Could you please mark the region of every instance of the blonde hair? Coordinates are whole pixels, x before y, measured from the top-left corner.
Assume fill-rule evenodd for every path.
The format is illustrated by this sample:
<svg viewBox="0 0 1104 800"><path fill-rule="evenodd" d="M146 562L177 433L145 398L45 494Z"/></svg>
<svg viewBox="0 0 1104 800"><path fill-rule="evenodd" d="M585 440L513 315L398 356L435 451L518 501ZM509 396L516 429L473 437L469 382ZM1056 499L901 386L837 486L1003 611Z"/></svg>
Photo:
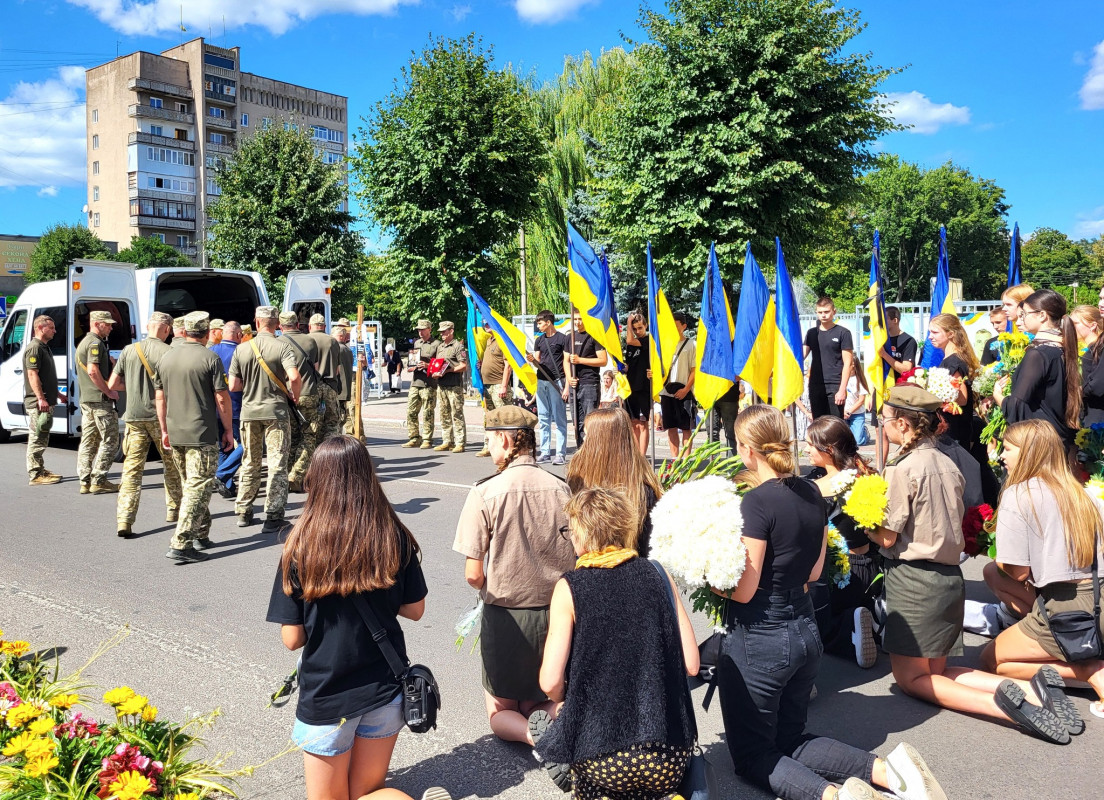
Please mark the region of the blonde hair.
<svg viewBox="0 0 1104 800"><path fill-rule="evenodd" d="M969 341L968 336L957 315L946 313L932 318L929 324L938 327L947 333L954 348L954 354L959 356L967 365L968 374L964 377L967 381L972 380L980 367L980 363Z"/></svg>
<svg viewBox="0 0 1104 800"><path fill-rule="evenodd" d="M1035 290L1029 284L1018 284L1006 289L1001 296L1002 301L1006 299L1014 300L1018 304L1022 304L1026 298L1033 294Z"/></svg>
<svg viewBox="0 0 1104 800"><path fill-rule="evenodd" d="M735 435L737 440L764 457L769 467L775 472L781 474L793 474L796 470L797 464L793 452L793 441L782 412L771 406L756 403L739 413L735 421Z"/></svg>
<svg viewBox="0 0 1104 800"><path fill-rule="evenodd" d="M583 552L598 552L609 546L628 548L633 547L637 534L637 514L622 488L595 487L583 489L573 494L564 508L576 540Z"/></svg>
<svg viewBox="0 0 1104 800"><path fill-rule="evenodd" d="M1004 441L1020 448L1020 456L1010 473L1000 496L1010 487L1035 479L1040 480L1052 493L1057 503L1064 530L1068 560L1071 566L1085 568L1091 564L1096 548L1096 540L1101 527L1101 515L1094 502L1074 475L1067 461L1065 448L1052 425L1040 419L1029 419L1009 425L1004 436ZM1039 522L1030 491L1026 491L1033 514Z"/></svg>

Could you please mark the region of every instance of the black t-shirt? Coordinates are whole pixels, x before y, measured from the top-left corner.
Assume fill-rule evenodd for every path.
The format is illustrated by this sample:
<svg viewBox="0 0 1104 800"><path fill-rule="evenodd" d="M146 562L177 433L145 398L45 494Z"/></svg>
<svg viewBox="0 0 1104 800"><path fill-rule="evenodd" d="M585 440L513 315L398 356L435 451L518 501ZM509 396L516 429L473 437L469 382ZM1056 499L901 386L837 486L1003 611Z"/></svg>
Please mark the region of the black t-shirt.
<svg viewBox="0 0 1104 800"><path fill-rule="evenodd" d="M999 335L987 340L982 349L982 353L980 359L980 365L985 366L998 362L1001 356L1000 350Z"/></svg>
<svg viewBox="0 0 1104 800"><path fill-rule="evenodd" d="M819 558L824 539L824 529L827 523L827 505L816 485L803 478L790 477L768 481L753 489L744 496L741 506L744 537L766 541L767 548L758 589L770 591L783 591L797 588L808 582L811 571Z"/></svg>
<svg viewBox="0 0 1104 800"><path fill-rule="evenodd" d="M648 335L639 337L640 345L636 346L625 344L624 351L626 363L626 375L632 394L650 394L650 380L647 376L647 372L650 367L650 344Z"/></svg>
<svg viewBox="0 0 1104 800"><path fill-rule="evenodd" d="M331 595L309 602L303 601L297 592L292 598L284 594L282 570L278 568L270 600L266 621L288 625L304 625L307 637L299 673L299 695L296 718L309 725L335 725L344 718L354 718L391 702L400 693L400 687L351 598ZM417 602L427 595L427 587L418 557L411 557L405 567L401 567L393 587L364 594L400 657L406 658L405 639L396 615L400 606Z"/></svg>
<svg viewBox="0 0 1104 800"><path fill-rule="evenodd" d="M841 382L843 367L842 352L853 350L851 332L846 328L837 324L828 330L821 330L819 325L809 330L806 335L804 344L810 348L811 357L810 384L819 384L838 387Z"/></svg>
<svg viewBox="0 0 1104 800"><path fill-rule="evenodd" d="M961 445L967 452L971 450L975 441L972 422L975 396L972 387L972 381L968 377L968 366L964 360L957 355L953 354L945 357L939 366L949 371L952 375L962 378L967 391L967 398L961 414L943 413L948 426L947 434Z"/></svg>
<svg viewBox="0 0 1104 800"><path fill-rule="evenodd" d="M1037 339L1034 343L1028 346L1021 362L1014 374L1008 396L1004 398L1001 409L1009 425L1027 419L1036 418L1048 421L1067 445L1073 443L1074 433L1065 423L1066 392L1066 372L1062 348L1054 342L1043 342Z"/></svg>
<svg viewBox="0 0 1104 800"><path fill-rule="evenodd" d="M915 365L918 347L916 340L904 331L896 336L891 336L887 337L887 348L889 353L895 360L900 362L905 361L911 362ZM902 374L894 371L895 379L900 379Z"/></svg>
<svg viewBox="0 0 1104 800"><path fill-rule="evenodd" d="M599 348L596 341L590 334L575 332L573 353L581 358L596 358ZM580 385L588 385L599 386L601 367L579 364L575 364L575 375L578 379Z"/></svg>
<svg viewBox="0 0 1104 800"><path fill-rule="evenodd" d="M538 380L551 381L559 381L563 379L563 353L569 346L569 340L566 335L557 331L550 335L543 334L535 338L534 349L539 355L539 365L536 369Z"/></svg>
<svg viewBox="0 0 1104 800"><path fill-rule="evenodd" d="M1081 363L1083 402L1083 426L1086 427L1104 421L1104 357L1095 358L1091 347L1082 355Z"/></svg>

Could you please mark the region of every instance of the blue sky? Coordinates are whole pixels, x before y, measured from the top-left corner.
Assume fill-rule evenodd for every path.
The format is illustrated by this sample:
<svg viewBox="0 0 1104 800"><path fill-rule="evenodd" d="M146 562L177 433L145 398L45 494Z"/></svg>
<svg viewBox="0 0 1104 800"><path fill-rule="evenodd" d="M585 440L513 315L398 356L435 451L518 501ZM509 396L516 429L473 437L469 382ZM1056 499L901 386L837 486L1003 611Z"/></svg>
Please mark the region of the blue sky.
<svg viewBox="0 0 1104 800"><path fill-rule="evenodd" d="M459 36L474 31L495 49L496 58L550 79L560 71L565 56L622 45L622 34L638 37L638 4L626 0L233 0L93 0L0 0L4 24L0 32L0 233L37 234L52 222L81 220L85 195L83 69L137 49L158 52L199 34L222 46L241 46L244 70L349 96L350 118L358 118L389 91L402 65L434 35ZM848 5L859 9L868 28L855 39L855 48L872 53L876 64L908 68L883 85L900 121L913 123L913 130L888 135L879 146L930 167L950 160L1000 184L1025 235L1041 226L1055 227L1076 238L1104 234L1104 2L1084 0L1045 4L1020 0L930 0L924 3L860 0ZM178 31L182 7L187 34Z"/></svg>

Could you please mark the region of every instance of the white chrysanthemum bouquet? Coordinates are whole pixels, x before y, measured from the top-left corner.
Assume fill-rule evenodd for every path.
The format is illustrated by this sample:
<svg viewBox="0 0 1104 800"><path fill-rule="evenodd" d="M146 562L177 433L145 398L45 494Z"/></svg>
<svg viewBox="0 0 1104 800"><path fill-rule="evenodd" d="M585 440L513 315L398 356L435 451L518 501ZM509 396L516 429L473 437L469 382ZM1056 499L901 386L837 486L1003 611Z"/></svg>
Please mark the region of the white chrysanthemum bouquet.
<svg viewBox="0 0 1104 800"><path fill-rule="evenodd" d="M674 486L665 493L651 512L653 527L651 542L651 556L661 562L680 585L690 589L693 610L707 612L715 626L720 626L724 600L711 590L729 593L737 586L747 564L747 550L741 539L743 520L740 507L741 497L737 486L727 479L716 476L708 476Z"/></svg>

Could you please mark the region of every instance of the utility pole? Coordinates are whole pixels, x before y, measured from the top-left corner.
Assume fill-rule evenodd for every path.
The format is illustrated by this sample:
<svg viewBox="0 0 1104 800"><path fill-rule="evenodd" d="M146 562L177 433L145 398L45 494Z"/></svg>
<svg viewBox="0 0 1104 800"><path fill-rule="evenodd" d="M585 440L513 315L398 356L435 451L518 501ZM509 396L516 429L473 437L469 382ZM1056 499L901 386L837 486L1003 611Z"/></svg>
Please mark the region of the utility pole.
<svg viewBox="0 0 1104 800"><path fill-rule="evenodd" d="M526 250L524 224L522 223L519 227L520 278L520 311L523 318L527 313L527 286L526 263Z"/></svg>

